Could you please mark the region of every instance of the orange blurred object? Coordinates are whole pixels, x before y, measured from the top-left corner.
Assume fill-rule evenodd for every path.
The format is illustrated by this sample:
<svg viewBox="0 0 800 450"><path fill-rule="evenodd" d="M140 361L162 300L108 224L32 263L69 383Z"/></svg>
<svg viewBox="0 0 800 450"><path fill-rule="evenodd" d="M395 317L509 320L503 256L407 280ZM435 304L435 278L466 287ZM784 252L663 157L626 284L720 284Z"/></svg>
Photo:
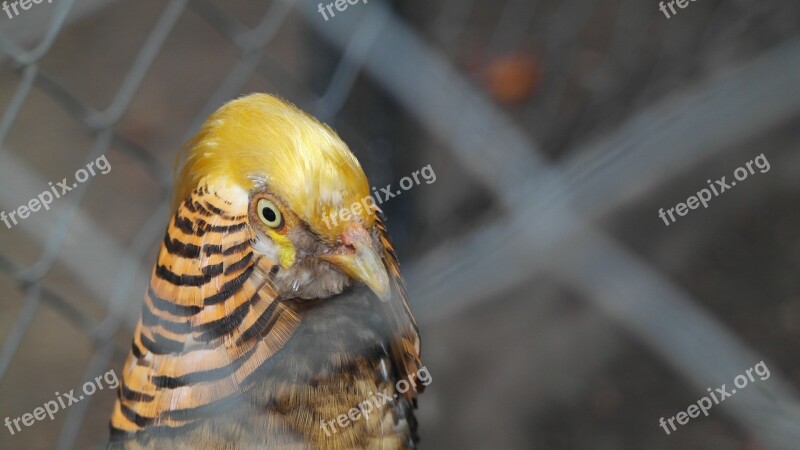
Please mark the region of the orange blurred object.
<svg viewBox="0 0 800 450"><path fill-rule="evenodd" d="M494 56L489 61L480 71L481 82L493 98L498 102L504 104L518 104L528 101L538 88L541 74L540 66L538 61L532 54L518 53Z"/></svg>

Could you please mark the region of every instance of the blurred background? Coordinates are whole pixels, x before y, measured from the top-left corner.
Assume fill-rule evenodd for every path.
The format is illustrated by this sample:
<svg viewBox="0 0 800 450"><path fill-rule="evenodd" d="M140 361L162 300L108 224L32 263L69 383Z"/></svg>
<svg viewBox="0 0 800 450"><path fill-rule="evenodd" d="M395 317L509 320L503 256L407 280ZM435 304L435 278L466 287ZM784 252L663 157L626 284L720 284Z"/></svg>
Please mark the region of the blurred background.
<svg viewBox="0 0 800 450"><path fill-rule="evenodd" d="M35 5L12 18L0 12L0 211L12 211L99 156L106 155L112 172L95 177L12 229L0 225L0 417L18 417L112 368L119 373L166 222L175 152L209 113L229 99L254 91L278 93L333 126L358 156L373 186L382 187L430 164L437 178L383 204L407 279L423 342L423 358L434 380L419 401L420 449L800 449L800 276L800 3L788 0L692 1L668 20L655 0L424 0L359 2L325 21L314 1L196 0L58 0ZM104 449L114 392L107 389L13 436L0 428L0 449ZM772 373L667 436L658 421L673 416L762 360ZM657 215L690 196L763 153L770 166L668 227Z"/></svg>

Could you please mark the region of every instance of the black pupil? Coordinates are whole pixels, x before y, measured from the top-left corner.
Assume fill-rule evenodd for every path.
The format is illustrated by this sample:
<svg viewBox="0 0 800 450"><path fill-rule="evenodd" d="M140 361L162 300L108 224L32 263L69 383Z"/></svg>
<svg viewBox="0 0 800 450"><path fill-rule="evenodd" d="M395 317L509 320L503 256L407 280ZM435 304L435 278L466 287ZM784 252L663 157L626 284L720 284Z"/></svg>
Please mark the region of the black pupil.
<svg viewBox="0 0 800 450"><path fill-rule="evenodd" d="M264 218L267 222L274 222L277 218L276 212L271 208L269 207L264 207L262 210L262 214Z"/></svg>

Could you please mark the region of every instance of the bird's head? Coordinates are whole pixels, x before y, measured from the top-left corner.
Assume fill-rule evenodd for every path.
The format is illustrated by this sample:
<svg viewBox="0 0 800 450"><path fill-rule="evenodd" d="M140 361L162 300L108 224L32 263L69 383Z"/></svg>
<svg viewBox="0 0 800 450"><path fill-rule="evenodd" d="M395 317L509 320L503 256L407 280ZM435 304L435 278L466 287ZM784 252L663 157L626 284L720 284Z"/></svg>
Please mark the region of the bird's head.
<svg viewBox="0 0 800 450"><path fill-rule="evenodd" d="M391 294L387 252L391 252L377 216L377 209L371 201L368 181L356 158L333 130L285 101L270 95L254 94L230 102L209 117L198 134L187 143L180 158L175 198L178 205L190 197L195 190L204 187L220 196L229 207L225 215L246 218L253 252L272 261L274 265L273 283L279 298L325 298L339 293L354 282L363 282L384 300Z"/></svg>

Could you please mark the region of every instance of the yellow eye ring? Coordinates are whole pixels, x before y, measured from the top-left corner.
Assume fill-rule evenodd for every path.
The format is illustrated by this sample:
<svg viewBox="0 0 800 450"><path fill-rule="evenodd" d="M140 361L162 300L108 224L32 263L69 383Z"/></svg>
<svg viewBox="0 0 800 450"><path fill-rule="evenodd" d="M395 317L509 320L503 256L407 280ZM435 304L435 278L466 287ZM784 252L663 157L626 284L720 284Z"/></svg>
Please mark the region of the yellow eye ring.
<svg viewBox="0 0 800 450"><path fill-rule="evenodd" d="M257 213L262 222L268 226L276 230L282 228L284 224L284 220L279 208L271 201L266 199L260 199L257 203L256 210L257 208Z"/></svg>

